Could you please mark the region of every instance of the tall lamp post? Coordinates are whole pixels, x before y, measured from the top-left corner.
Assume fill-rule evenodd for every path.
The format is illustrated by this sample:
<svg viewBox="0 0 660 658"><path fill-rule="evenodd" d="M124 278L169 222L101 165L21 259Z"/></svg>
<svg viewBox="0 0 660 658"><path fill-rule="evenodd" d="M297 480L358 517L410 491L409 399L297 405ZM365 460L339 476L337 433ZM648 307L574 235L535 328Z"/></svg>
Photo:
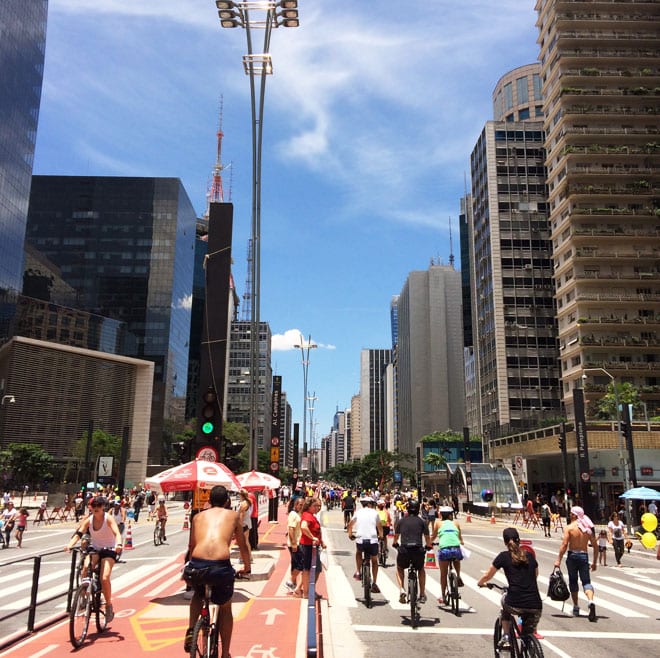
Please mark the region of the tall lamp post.
<svg viewBox="0 0 660 658"><path fill-rule="evenodd" d="M257 468L257 440L260 358L260 259L262 136L266 76L273 74L272 61L269 52L272 27L299 27L297 0L281 0L277 1L255 0L242 2L231 0L215 0L222 28L242 27L246 30L248 52L243 58L243 67L250 80L252 131L252 190L251 235L252 258L250 264L251 283L250 298L251 302L250 329L250 428L249 461L251 470ZM253 48L252 29L262 29L264 33L262 53L255 53ZM257 88L255 78L261 78Z"/></svg>
<svg viewBox="0 0 660 658"><path fill-rule="evenodd" d="M583 370L583 379L586 379L586 373L591 372L600 372L606 375L611 381L614 393L616 412L617 427L619 444L619 461L620 467L623 471L624 491L630 490L630 484L628 464L624 451L624 441L622 429L621 419L620 402L616 379L611 373L602 367L596 368L588 368ZM631 502L628 498L624 499L626 508L627 529L629 534L631 533Z"/></svg>
<svg viewBox="0 0 660 658"><path fill-rule="evenodd" d="M312 342L311 335L309 335L306 344L303 338L302 334L300 334L299 344L295 344L293 348L300 349L301 353L303 370L303 385L304 389L303 406L303 455L307 457L307 447L306 418L308 395L308 375L310 350L316 348L316 344Z"/></svg>
<svg viewBox="0 0 660 658"><path fill-rule="evenodd" d="M318 399L314 391L313 395L306 398L308 404L310 433L309 437L310 445L310 456L311 464L310 471L313 479L316 464L315 462L316 458L314 428L314 419L313 421L314 408L313 403Z"/></svg>

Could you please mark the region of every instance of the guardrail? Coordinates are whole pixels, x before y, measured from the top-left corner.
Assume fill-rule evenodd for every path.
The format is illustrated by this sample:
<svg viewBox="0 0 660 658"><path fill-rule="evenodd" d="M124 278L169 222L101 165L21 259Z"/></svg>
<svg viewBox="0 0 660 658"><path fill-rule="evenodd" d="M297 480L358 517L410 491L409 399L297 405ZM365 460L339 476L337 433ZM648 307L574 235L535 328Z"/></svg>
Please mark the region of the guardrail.
<svg viewBox="0 0 660 658"><path fill-rule="evenodd" d="M315 588L316 583L317 563L317 556L318 548L312 545L311 565L308 590L307 613L307 658L315 658L319 655L318 648L317 617L317 604Z"/></svg>
<svg viewBox="0 0 660 658"><path fill-rule="evenodd" d="M28 605L0 617L0 628L5 621L23 614L27 613L26 626L25 630L15 632L6 637L0 638L0 650L4 648L68 615L71 603L75 573L76 553L71 554L71 567L68 588L38 601L38 592L42 558L63 553L62 549L57 550L47 552L34 556L21 558L0 564L1 568L32 561L33 565L30 592L30 600ZM37 607L61 598L67 596L67 604L64 612L54 614L41 622L36 624Z"/></svg>

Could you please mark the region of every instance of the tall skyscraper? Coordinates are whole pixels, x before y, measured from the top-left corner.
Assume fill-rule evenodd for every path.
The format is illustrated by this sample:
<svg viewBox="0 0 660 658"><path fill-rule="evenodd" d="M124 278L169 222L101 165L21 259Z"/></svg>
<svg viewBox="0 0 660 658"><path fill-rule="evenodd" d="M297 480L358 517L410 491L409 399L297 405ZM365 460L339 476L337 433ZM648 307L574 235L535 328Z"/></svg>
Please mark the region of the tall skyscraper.
<svg viewBox="0 0 660 658"><path fill-rule="evenodd" d="M602 395L611 378L636 385L651 417L660 411L660 149L657 93L660 86L660 19L657 2L610 2L603 4L562 0L538 0L536 4L545 113L548 195L553 252L563 400L568 417L573 416L573 389L580 386L585 369L598 369L588 374L587 389Z"/></svg>
<svg viewBox="0 0 660 658"><path fill-rule="evenodd" d="M461 228L468 233L471 275L472 336L474 351L474 388L481 409L469 417L472 423L480 421L480 426L470 426L472 431L488 438L537 426L540 421L560 414L557 361L558 357L552 279L552 250L547 215L542 119L543 111L538 63L515 68L499 80L493 93L495 120L487 122L471 155L472 208Z"/></svg>
<svg viewBox="0 0 660 658"><path fill-rule="evenodd" d="M391 363L392 351L388 349L362 349L360 357L360 437L362 444L361 456L380 450L387 450L386 405L386 380L385 373L387 365Z"/></svg>
<svg viewBox="0 0 660 658"><path fill-rule="evenodd" d="M75 308L126 323L126 337L119 353L155 362L149 453L150 463L161 463L164 420L182 422L184 418L187 380L196 219L195 212L180 180L171 178L143 178L52 176L34 176L32 184L26 238L30 245L57 266L63 279L75 292Z"/></svg>
<svg viewBox="0 0 660 658"><path fill-rule="evenodd" d="M231 422L242 423L250 427L250 338L251 322L246 320L234 320L231 324L231 331L229 355L229 366L226 419ZM263 442L270 432L272 411L272 396L271 331L268 322L261 322L259 340L259 368L258 389L257 448L263 448L267 445Z"/></svg>
<svg viewBox="0 0 660 658"><path fill-rule="evenodd" d="M415 271L410 273L400 293L398 303L398 322L399 332L397 372L398 411L397 415L398 448L402 453L415 454L416 443L424 436L433 432L451 429L460 432L464 422L464 389L463 344L461 313L461 275L451 266L431 265L427 271Z"/></svg>
<svg viewBox="0 0 660 658"><path fill-rule="evenodd" d="M23 251L43 76L48 2L44 0L4 0L0 4L0 234L0 345L12 334L11 323L15 315L16 296L22 290L24 253Z"/></svg>

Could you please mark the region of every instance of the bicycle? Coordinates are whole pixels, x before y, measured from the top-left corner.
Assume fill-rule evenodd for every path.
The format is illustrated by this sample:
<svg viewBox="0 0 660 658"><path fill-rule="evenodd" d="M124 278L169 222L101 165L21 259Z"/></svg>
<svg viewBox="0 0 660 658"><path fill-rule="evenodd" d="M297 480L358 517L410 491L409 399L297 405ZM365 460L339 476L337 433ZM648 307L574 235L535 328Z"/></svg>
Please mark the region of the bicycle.
<svg viewBox="0 0 660 658"><path fill-rule="evenodd" d="M410 615L411 625L413 629L416 629L419 625L421 618L420 612L419 591L419 582L418 571L412 560L411 561L408 567L407 592L407 597L410 608ZM394 548L399 549L399 544L393 544ZM414 548L419 548L415 546Z"/></svg>
<svg viewBox="0 0 660 658"><path fill-rule="evenodd" d="M219 633L218 618L219 606L210 602L210 586L204 585L204 596L201 609L200 614L193 628L192 641L190 652L190 658L217 658L219 645Z"/></svg>
<svg viewBox="0 0 660 658"><path fill-rule="evenodd" d="M157 546L163 544L165 535L163 529L161 520L157 519L154 530L154 545Z"/></svg>
<svg viewBox="0 0 660 658"><path fill-rule="evenodd" d="M91 572L89 576L82 578L77 588L69 614L69 635L71 643L76 649L81 647L87 637L91 617L94 613L97 631L101 633L107 628L106 603L100 584L100 572L101 558L97 559L95 565L91 564L91 556L99 552L90 546L78 549L80 553L80 560L77 569L77 579L80 574L85 563Z"/></svg>
<svg viewBox="0 0 660 658"><path fill-rule="evenodd" d="M383 536L383 538L379 538L379 543L378 562L380 566L385 567L387 566L388 552L386 545L386 540Z"/></svg>
<svg viewBox="0 0 660 658"><path fill-rule="evenodd" d="M447 575L447 584L444 592L443 593L443 598L445 605L449 605L453 614L458 617L461 617L460 602L461 597L460 594L458 576L454 564L454 560L450 560L449 563ZM437 546L438 542L434 542L432 546Z"/></svg>
<svg viewBox="0 0 660 658"><path fill-rule="evenodd" d="M371 570L371 556L367 555L366 551L362 550L362 559L361 580L363 588L364 598L365 604L367 608L372 608L372 593Z"/></svg>
<svg viewBox="0 0 660 658"><path fill-rule="evenodd" d="M499 644L502 637L502 628L501 611L495 621L493 635L493 642L495 658L501 658L501 656L509 654L513 658L544 658L543 649L538 639L533 635L521 635L521 627L520 622L516 619L512 619L509 629L509 648L500 648ZM497 589L503 592L503 600L508 588L505 586L501 586L495 583L487 583L486 586L490 589Z"/></svg>

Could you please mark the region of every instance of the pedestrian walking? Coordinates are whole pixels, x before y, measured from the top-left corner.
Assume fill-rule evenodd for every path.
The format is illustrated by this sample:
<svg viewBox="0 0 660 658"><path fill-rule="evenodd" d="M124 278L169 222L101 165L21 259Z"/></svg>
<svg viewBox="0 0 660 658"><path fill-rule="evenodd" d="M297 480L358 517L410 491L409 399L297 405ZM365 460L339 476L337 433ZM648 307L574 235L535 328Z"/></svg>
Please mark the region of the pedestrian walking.
<svg viewBox="0 0 660 658"><path fill-rule="evenodd" d="M578 593L579 589L578 576L582 584L583 590L589 602L589 609L588 618L591 623L597 621L594 599L594 589L590 579L590 571L596 571L598 546L594 533L594 524L581 507L573 506L570 511L571 522L567 526L565 530L557 559L554 566L559 568L564 554L568 551L566 563L569 581L569 589L573 603L573 617L579 617ZM593 549L593 560L590 568L589 563L588 549L590 545Z"/></svg>
<svg viewBox="0 0 660 658"><path fill-rule="evenodd" d="M608 525L609 541L613 547L617 567L622 567L621 561L624 551L626 535L626 531L624 523L616 512L611 515Z"/></svg>

